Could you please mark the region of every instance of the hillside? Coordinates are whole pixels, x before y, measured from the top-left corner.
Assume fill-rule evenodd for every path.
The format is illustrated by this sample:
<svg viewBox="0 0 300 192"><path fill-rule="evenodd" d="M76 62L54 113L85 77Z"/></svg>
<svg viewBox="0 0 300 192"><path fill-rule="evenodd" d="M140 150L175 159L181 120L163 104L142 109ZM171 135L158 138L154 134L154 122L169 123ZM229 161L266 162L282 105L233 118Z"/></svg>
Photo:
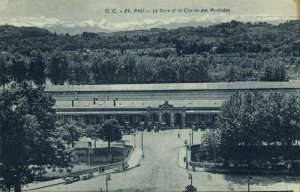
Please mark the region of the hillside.
<svg viewBox="0 0 300 192"><path fill-rule="evenodd" d="M91 33L85 32L79 35L59 34L53 33L43 29L28 27L0 26L0 49L2 53L0 60L1 75L4 83L8 79L21 80L22 78L33 79L37 70L43 75L42 79L47 78L57 85L67 82L71 84L141 83L184 82L205 82L259 80L270 81L279 81L299 78L300 62L300 45L297 21L290 21L276 26L266 23L244 23L233 21L206 27L185 27L169 30L156 28L148 30L127 31L111 33ZM22 67L26 70L23 75L13 69ZM38 57L40 61L36 63Z"/></svg>

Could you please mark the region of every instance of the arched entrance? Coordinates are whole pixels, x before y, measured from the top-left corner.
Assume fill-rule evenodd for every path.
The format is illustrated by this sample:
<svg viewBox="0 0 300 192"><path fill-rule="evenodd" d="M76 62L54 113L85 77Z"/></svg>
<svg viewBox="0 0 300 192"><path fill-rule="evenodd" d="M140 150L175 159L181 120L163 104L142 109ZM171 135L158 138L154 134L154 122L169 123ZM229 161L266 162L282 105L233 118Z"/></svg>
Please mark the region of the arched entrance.
<svg viewBox="0 0 300 192"><path fill-rule="evenodd" d="M159 118L158 114L154 113L153 112L150 116L149 120L151 121L149 122L159 122Z"/></svg>
<svg viewBox="0 0 300 192"><path fill-rule="evenodd" d="M174 121L175 126L177 126L182 127L183 123L183 117L181 113L176 113L174 116L175 123Z"/></svg>
<svg viewBox="0 0 300 192"><path fill-rule="evenodd" d="M170 122L171 124L170 119L170 114L166 113L165 112L162 116L162 121L166 123L167 126L170 126Z"/></svg>

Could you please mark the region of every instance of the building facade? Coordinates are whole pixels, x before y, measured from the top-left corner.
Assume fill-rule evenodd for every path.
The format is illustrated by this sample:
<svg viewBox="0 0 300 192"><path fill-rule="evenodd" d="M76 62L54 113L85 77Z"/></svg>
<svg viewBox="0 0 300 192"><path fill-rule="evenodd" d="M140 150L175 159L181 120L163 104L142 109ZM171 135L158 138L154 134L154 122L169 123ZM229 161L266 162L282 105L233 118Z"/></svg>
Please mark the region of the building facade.
<svg viewBox="0 0 300 192"><path fill-rule="evenodd" d="M149 122L163 124L167 127L185 127L194 124L203 124L206 126L213 126L217 114L220 113L220 108L225 100L227 100L234 92L239 91L243 92L252 90L261 91L264 93L268 93L272 91L282 91L288 93L293 93L300 96L300 81L290 81L288 82L237 82L215 83L181 83L159 84L137 84L103 85L70 85L46 86L45 91L53 96L56 100L55 108L57 120L67 123L68 122L87 124L101 124L107 119L116 119L121 125L127 122L133 125L138 125L142 122Z"/></svg>

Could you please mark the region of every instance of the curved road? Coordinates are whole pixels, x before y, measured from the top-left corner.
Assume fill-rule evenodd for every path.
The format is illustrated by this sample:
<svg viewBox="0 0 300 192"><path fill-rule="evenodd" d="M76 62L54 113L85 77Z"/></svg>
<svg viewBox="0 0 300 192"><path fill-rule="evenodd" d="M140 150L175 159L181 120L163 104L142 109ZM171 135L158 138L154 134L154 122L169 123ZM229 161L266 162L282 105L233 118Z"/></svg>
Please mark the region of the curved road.
<svg viewBox="0 0 300 192"><path fill-rule="evenodd" d="M109 181L109 190L128 191L181 191L191 182L188 178L188 171L178 166L178 156L179 148L184 146L184 140L189 140L189 136L190 130L175 130L165 131L157 133L152 133L144 132L144 152L145 156L141 161L141 166L135 168L124 172L111 174L111 181ZM193 185L197 187L198 191L233 191L231 190L247 191L247 176L237 176L218 174L213 174L205 172L191 172L193 176ZM255 176L250 181L251 185L250 186L251 190L293 190L298 191L300 188L300 179L285 176L277 177L261 177ZM105 174L85 181L81 181L66 185L64 184L41 189L38 191L100 191L100 187L105 192ZM199 143L201 138L201 131L194 133L194 143ZM141 133L136 134L136 143L137 147L140 147L140 141ZM124 140L129 143L133 143L133 136L124 136ZM180 138L178 138L178 133L180 133Z"/></svg>

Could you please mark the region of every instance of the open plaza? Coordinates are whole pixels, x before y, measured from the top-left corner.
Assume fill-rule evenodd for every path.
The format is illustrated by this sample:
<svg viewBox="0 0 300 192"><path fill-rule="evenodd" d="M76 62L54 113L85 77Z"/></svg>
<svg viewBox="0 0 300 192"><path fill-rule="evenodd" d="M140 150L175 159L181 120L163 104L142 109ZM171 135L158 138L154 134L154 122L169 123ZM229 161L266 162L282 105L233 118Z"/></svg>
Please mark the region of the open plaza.
<svg viewBox="0 0 300 192"><path fill-rule="evenodd" d="M30 184L23 190L34 191L75 191L101 191L105 191L106 185L106 178L109 173L111 180L107 182L109 191L182 191L186 186L190 184L189 173L192 173L192 184L200 191L248 191L248 175L243 175L221 174L206 172L201 169L196 169L194 173L191 165L187 171L184 159L186 155L185 140L189 142L189 135L192 129L184 129L178 130L177 129L158 132L143 132L144 143L143 148L143 157L137 154L133 157L132 162L135 167L122 172L115 172L115 170L110 170L105 173L97 175L88 180L82 180L69 184L65 184L63 180L58 180L56 185L40 188L44 184ZM300 180L298 176L279 175L251 175L249 182L250 186L250 191L293 191L298 192ZM141 150L141 139L142 133L140 132L135 135L127 135L123 136L123 140L128 144L134 145L135 140L137 151ZM206 131L199 131L194 132L194 144L200 143L202 136Z"/></svg>

